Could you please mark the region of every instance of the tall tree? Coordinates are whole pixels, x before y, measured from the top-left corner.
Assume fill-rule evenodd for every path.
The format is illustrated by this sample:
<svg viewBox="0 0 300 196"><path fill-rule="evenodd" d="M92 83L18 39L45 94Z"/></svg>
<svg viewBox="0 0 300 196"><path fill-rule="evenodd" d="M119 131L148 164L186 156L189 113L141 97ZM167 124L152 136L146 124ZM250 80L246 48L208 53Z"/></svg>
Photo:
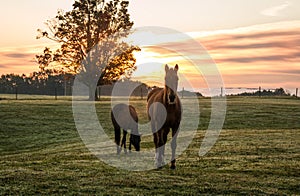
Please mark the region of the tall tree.
<svg viewBox="0 0 300 196"><path fill-rule="evenodd" d="M136 60L132 52L140 50L137 46L133 46L122 40L130 34L133 25L128 12L129 1L115 0L108 1L102 0L75 0L72 10L68 12L58 11L57 16L53 19L46 22L49 31L38 30L39 34L37 38L45 37L59 43L59 48L54 51L48 48L45 49L43 54L35 56L42 71L50 67L65 73L79 74L77 76L90 89L89 98L93 99L95 95L95 90L97 85L109 83L118 80L121 76L125 77L129 77L136 68L135 64Z"/></svg>

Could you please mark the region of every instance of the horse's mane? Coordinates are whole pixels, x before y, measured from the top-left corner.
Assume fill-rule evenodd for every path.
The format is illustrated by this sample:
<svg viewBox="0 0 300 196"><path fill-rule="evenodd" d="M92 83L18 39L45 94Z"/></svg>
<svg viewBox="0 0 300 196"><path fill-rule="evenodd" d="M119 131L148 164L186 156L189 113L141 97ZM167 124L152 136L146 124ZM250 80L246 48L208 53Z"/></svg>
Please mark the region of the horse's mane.
<svg viewBox="0 0 300 196"><path fill-rule="evenodd" d="M155 94L160 91L164 89L162 88L157 87L157 88L154 89L148 93L147 97L147 101Z"/></svg>

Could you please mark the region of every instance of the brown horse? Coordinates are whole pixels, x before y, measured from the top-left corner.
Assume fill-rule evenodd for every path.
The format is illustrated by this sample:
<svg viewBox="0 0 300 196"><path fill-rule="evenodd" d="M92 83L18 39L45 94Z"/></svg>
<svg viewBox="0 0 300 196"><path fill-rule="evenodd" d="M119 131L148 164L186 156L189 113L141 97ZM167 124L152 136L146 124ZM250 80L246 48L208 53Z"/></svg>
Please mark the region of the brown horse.
<svg viewBox="0 0 300 196"><path fill-rule="evenodd" d="M177 94L178 81L178 77L177 73L179 68L177 64L176 64L175 68L169 68L167 64L165 67L166 76L165 74L165 88L157 88L151 91L148 95L147 99L148 103L147 106L148 116L151 121L151 127L153 134L156 151L156 165L158 169L164 165L164 151L167 140L168 133L170 132L170 127L172 130L172 137L171 146L172 150L171 165L171 170L176 168L175 161L176 163L175 154L177 145L176 142L177 137L181 120L181 112L182 114L180 98Z"/></svg>
<svg viewBox="0 0 300 196"><path fill-rule="evenodd" d="M140 146L141 136L138 131L138 118L137 113L134 107L130 105L122 104L118 104L113 107L113 108L111 112L111 118L114 129L115 135L115 142L117 146L117 154L120 154L123 144L124 146L124 152L127 153L126 146L126 140L127 130L131 130L130 135L129 147L129 151L131 151L131 145L135 146L136 151L140 151ZM123 130L123 134L121 146L120 145L121 131L121 127Z"/></svg>

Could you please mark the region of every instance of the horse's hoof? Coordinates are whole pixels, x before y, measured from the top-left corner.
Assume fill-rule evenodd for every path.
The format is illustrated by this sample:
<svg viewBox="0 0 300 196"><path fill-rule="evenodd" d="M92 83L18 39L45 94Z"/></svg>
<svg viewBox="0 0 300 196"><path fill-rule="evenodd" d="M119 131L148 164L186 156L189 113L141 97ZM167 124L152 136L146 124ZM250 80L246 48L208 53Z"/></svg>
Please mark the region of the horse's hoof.
<svg viewBox="0 0 300 196"><path fill-rule="evenodd" d="M176 166L175 165L171 165L170 168L170 169L175 170L176 168Z"/></svg>
<svg viewBox="0 0 300 196"><path fill-rule="evenodd" d="M164 165L162 164L158 165L156 165L156 169L159 170L163 169L164 167Z"/></svg>
<svg viewBox="0 0 300 196"><path fill-rule="evenodd" d="M158 170L162 169L164 165L161 163L156 163L156 167Z"/></svg>
<svg viewBox="0 0 300 196"><path fill-rule="evenodd" d="M156 170L162 170L163 167L161 166L159 167L157 167Z"/></svg>

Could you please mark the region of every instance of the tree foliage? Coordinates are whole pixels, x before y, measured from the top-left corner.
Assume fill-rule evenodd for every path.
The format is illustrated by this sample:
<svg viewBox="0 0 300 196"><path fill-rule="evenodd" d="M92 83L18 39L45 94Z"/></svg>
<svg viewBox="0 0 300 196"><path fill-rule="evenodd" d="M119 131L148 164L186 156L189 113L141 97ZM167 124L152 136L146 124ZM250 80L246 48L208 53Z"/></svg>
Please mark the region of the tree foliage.
<svg viewBox="0 0 300 196"><path fill-rule="evenodd" d="M73 77L70 75L54 73L54 72L50 70L46 70L46 78L43 72L34 72L27 76L24 74L20 75L14 74L6 74L0 76L0 93L5 94L13 94L17 91L19 95L20 94L43 95L55 95L55 94L59 95L70 94L70 87L73 82ZM69 75L69 78L65 77Z"/></svg>
<svg viewBox="0 0 300 196"><path fill-rule="evenodd" d="M59 43L59 48L54 51L49 48L45 49L43 54L35 56L42 71L49 68L54 68L62 72L76 74L80 73L81 79L88 86L94 88L95 79L97 79L96 83L101 84L110 83L117 80L122 76L129 77L136 68L135 64L136 60L132 52L140 50L137 46L133 46L121 40L130 34L133 25L128 12L129 1L115 0L110 1L100 0L75 0L72 10L67 12L59 10L55 18L47 21L48 31L38 30L39 34L37 38L44 37Z"/></svg>

